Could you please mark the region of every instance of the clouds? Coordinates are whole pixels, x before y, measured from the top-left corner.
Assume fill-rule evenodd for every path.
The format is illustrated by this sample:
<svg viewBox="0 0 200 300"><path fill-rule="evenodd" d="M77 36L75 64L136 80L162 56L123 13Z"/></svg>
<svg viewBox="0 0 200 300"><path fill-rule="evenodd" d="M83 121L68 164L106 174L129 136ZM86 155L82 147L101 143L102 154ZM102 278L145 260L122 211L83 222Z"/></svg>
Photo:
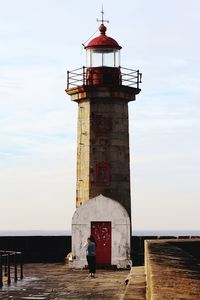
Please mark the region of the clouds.
<svg viewBox="0 0 200 300"><path fill-rule="evenodd" d="M11 160L11 164L6 163L6 167L0 169L2 170L0 177L1 187L1 204L2 210L7 213L1 215L1 230L6 229L29 229L34 228L39 230L40 228L51 229L70 228L71 220L67 215L72 215L75 208L75 197L74 190L68 190L69 187L75 185L75 180L74 159L68 160L60 154L60 152L49 153L49 150L42 153L40 151L37 153L33 153L31 157L25 156ZM71 152L67 146L66 154L72 157L72 150ZM60 148L62 149L61 144L59 144ZM55 156L57 157L55 162Z"/></svg>
<svg viewBox="0 0 200 300"><path fill-rule="evenodd" d="M64 87L63 80L58 79L58 75L52 70L34 66L34 68L28 69L21 67L18 71L14 68L5 72L0 72L1 84L1 96L0 103L2 108L1 112L0 127L1 145L0 149L8 149L4 153L10 148L10 153L16 152L16 154L23 153L38 152L38 149L43 149L45 144L50 144L49 151L56 147L57 141L66 142L70 143L75 140L76 130L76 126L72 127L72 122L76 115L76 111L75 106L71 108L71 112L67 117L67 107L71 107L71 103L67 104L67 100L64 91ZM53 86L50 92L48 88ZM59 92L56 92L57 88Z"/></svg>

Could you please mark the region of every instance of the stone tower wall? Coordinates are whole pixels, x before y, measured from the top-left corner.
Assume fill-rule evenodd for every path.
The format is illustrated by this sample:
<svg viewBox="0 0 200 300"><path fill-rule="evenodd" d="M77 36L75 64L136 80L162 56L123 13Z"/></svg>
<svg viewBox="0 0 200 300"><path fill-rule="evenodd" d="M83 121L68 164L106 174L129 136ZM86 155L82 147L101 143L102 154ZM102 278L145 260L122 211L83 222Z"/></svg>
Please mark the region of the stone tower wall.
<svg viewBox="0 0 200 300"><path fill-rule="evenodd" d="M90 131L90 176L89 199L101 194L116 200L125 207L129 215L131 214L130 199L130 180L129 157L129 145L128 122L128 102L121 99L113 98L105 98L100 101L97 99L90 102L90 123L91 124ZM106 172L104 180L99 179L101 168ZM100 131L98 127L100 127L100 123L103 123L104 127L104 131Z"/></svg>
<svg viewBox="0 0 200 300"><path fill-rule="evenodd" d="M124 207L131 218L130 180L129 149L129 132L128 105L129 101L135 100L135 96L141 91L139 89L126 86L88 86L86 85L65 90L71 96L71 100L78 103L78 130L77 153L77 177L76 208L93 198L101 194L119 202Z"/></svg>
<svg viewBox="0 0 200 300"><path fill-rule="evenodd" d="M86 100L86 101L79 102L78 107L78 123L77 146L77 173L76 196L76 207L78 207L84 203L88 200L89 200L89 181L90 159L90 154L89 156L90 150L90 102Z"/></svg>
<svg viewBox="0 0 200 300"><path fill-rule="evenodd" d="M77 166L77 193L76 206L78 207L92 198L100 194L118 201L125 207L129 215L131 215L130 186L129 152L128 116L128 102L117 98L104 98L102 99L86 99L80 102L79 101L78 124L78 133ZM100 173L102 170L106 172L104 180L99 180ZM101 125L102 121L104 125L103 132L101 129Z"/></svg>

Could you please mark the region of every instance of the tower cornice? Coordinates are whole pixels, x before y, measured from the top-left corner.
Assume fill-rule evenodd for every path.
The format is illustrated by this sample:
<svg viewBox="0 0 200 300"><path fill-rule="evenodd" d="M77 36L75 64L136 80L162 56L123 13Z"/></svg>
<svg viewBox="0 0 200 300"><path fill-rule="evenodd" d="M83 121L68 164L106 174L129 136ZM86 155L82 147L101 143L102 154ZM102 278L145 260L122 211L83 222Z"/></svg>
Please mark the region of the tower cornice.
<svg viewBox="0 0 200 300"><path fill-rule="evenodd" d="M109 99L115 98L122 99L127 102L136 100L135 98L137 97L134 97L142 91L138 88L134 88L127 86L123 86L123 85L112 87L114 86L100 86L94 85L96 86L82 85L84 86L79 86L72 88L67 89L65 90L67 94L71 96L71 100L77 102L81 101L88 98L91 102L94 99L111 98Z"/></svg>

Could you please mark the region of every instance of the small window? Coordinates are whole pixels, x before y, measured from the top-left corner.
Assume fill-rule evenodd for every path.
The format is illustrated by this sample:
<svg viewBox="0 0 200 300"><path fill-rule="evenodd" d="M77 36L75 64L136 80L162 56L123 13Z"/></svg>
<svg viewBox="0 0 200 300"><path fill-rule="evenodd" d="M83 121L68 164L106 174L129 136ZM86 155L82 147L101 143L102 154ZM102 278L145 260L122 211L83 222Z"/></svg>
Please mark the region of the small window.
<svg viewBox="0 0 200 300"><path fill-rule="evenodd" d="M95 118L95 126L96 136L109 136L109 135L111 131L111 119L109 117L105 117L101 115L97 115Z"/></svg>

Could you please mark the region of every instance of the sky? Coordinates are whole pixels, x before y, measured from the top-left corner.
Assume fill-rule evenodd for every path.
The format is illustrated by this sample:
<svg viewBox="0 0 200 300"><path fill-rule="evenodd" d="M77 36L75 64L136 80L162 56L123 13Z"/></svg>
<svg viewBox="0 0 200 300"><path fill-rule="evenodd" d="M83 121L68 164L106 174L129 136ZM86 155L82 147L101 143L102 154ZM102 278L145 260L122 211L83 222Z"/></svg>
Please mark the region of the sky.
<svg viewBox="0 0 200 300"><path fill-rule="evenodd" d="M96 31L99 25L96 21L100 16L102 1L94 0L0 0L0 171L0 230L69 230L71 226L71 219L75 209L76 165L77 104L72 102L66 92L66 71L85 66L85 51L82 46ZM200 20L199 16L200 0L170 0L166 1L154 0L126 0L122 1L108 0L104 2L105 18L111 21L107 25L107 35L113 37L123 47L121 51L121 66L133 69L139 69L143 76L142 89L135 102L129 104L132 216L133 230L200 230L200 183L200 141L199 137L200 125Z"/></svg>

